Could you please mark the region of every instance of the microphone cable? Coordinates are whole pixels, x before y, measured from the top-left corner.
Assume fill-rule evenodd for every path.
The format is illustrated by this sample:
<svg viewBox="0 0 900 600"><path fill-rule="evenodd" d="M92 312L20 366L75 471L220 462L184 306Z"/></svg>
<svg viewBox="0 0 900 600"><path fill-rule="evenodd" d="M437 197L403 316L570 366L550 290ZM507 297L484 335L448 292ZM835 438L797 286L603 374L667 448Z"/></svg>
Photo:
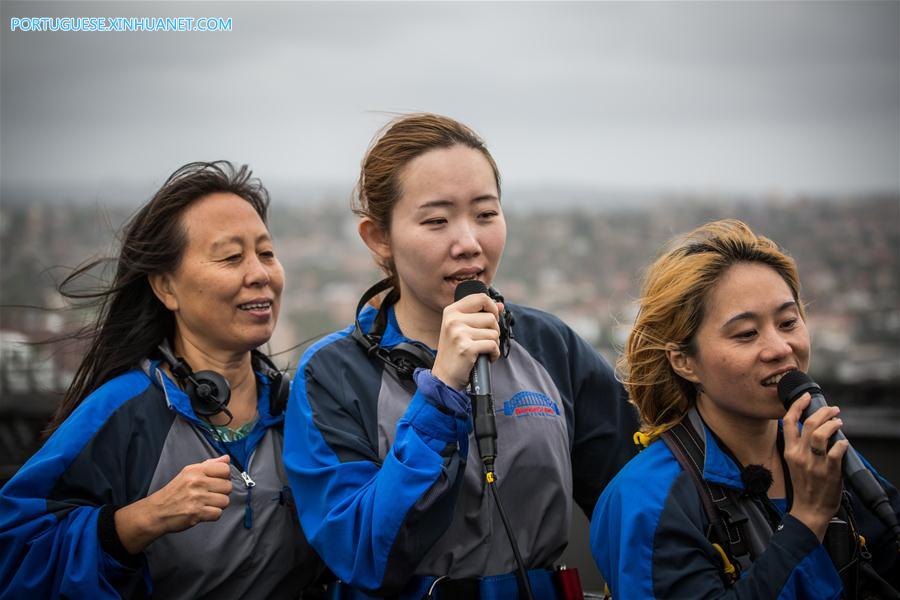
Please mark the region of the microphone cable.
<svg viewBox="0 0 900 600"><path fill-rule="evenodd" d="M525 566L516 540L513 533L495 485L497 478L493 470L493 457L487 457L483 462L483 470L485 475L485 479L494 499L513 552L516 564L516 573L519 590L519 596L528 600L533 600L533 595Z"/></svg>
<svg viewBox="0 0 900 600"><path fill-rule="evenodd" d="M472 418L475 441L482 463L484 476L495 502L512 549L516 564L516 574L520 597L526 600L533 600L533 594L522 557L516 540L496 488L497 479L494 470L494 462L497 455L497 431L493 405L490 363L488 356L483 354L478 356L469 378L469 394L472 404ZM468 280L460 283L456 288L454 294L454 301L458 301L469 295L481 293L490 295L487 285L478 280Z"/></svg>

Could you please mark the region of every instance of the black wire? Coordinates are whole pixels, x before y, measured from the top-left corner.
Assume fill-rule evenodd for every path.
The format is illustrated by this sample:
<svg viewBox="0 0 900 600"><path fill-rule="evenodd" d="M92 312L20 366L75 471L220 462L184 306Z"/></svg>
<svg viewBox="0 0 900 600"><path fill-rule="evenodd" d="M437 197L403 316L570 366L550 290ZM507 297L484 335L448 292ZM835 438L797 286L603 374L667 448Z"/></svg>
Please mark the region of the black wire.
<svg viewBox="0 0 900 600"><path fill-rule="evenodd" d="M496 479L496 475L491 471L489 476L487 467L485 467L485 474L488 485L491 490L514 555L516 563L516 573L519 586L520 595L527 600L533 600L533 596L530 584L524 564L515 538L506 516L498 493L495 487Z"/></svg>
<svg viewBox="0 0 900 600"><path fill-rule="evenodd" d="M329 333L318 333L299 342L292 346L277 352L270 352L268 351L265 353L268 357L273 358L290 352L324 338ZM286 370L287 371L294 370L290 368L284 370ZM269 344L267 341L266 345L269 349Z"/></svg>

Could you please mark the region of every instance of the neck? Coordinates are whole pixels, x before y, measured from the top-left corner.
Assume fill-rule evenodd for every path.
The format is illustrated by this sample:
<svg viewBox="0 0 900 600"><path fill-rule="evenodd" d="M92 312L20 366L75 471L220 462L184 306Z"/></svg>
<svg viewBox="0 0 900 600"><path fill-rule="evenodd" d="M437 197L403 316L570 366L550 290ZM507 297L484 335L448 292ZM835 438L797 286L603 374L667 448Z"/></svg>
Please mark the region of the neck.
<svg viewBox="0 0 900 600"><path fill-rule="evenodd" d="M256 415L257 395L256 381L252 367L251 355L249 351L236 353L222 352L211 352L196 343L189 337L176 332L174 343L175 354L183 358L195 373L206 370L214 371L222 375L230 385L231 393L228 409L233 414L233 419L228 425L233 428L239 427L252 419ZM221 413L210 418L210 422L217 425L225 424L228 420L227 414Z"/></svg>
<svg viewBox="0 0 900 600"><path fill-rule="evenodd" d="M410 339L424 343L430 348L436 349L439 343L442 320L442 313L437 313L419 304L407 300L409 294L401 294L400 298L394 306L397 322L403 335Z"/></svg>
<svg viewBox="0 0 900 600"><path fill-rule="evenodd" d="M716 409L701 391L697 401L697 408L706 423L727 446L742 465L759 464L772 470L780 460L777 455L777 442L778 422L772 419L752 419L741 417Z"/></svg>

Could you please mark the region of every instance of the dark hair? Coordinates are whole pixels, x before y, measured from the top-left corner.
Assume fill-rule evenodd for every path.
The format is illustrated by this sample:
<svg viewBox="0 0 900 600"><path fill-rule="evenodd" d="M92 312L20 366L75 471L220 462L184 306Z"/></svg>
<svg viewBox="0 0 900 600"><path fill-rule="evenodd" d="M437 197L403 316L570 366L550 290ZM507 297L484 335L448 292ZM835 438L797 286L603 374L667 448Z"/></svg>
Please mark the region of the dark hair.
<svg viewBox="0 0 900 600"><path fill-rule="evenodd" d="M499 195L501 186L499 170L484 141L469 127L449 117L426 113L419 113L399 117L388 123L374 140L363 159L360 174L353 198L353 212L361 217L369 217L382 231L390 231L390 224L393 208L402 195L401 178L403 170L409 162L428 151L462 145L481 152L491 166ZM394 266L390 261L380 265L391 278L396 278Z"/></svg>
<svg viewBox="0 0 900 600"><path fill-rule="evenodd" d="M94 260L80 266L64 279L57 289L64 297L74 300L90 300L96 309L96 317L71 338L89 340L88 348L47 430L48 435L58 428L88 394L107 381L132 369L143 359L156 353L157 345L174 335L174 315L155 296L149 283L149 274L173 272L179 264L187 243L187 237L181 222L181 215L194 202L213 193L232 193L248 201L266 224L269 199L267 191L246 165L237 168L228 161L212 162L195 162L184 165L175 171L149 201L134 214L123 227L121 247L117 257ZM117 265L112 283L98 290L78 291L68 290L69 286L82 280L98 267L113 262Z"/></svg>

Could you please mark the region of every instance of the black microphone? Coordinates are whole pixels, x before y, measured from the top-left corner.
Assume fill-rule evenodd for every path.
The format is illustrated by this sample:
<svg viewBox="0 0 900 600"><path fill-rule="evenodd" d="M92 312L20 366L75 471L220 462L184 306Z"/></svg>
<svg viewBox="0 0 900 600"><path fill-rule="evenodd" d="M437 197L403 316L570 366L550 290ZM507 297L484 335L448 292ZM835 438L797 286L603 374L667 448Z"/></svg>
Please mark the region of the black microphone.
<svg viewBox="0 0 900 600"><path fill-rule="evenodd" d="M884 490L874 476L864 464L851 445L843 458L843 470L844 478L855 491L866 507L870 510L889 528L900 543L900 525ZM785 374L778 384L778 394L786 410L804 393L809 392L811 397L809 405L802 413L801 421L805 421L809 416L827 404L821 389L806 373L795 370ZM829 439L828 448L838 441L847 439L842 431L838 430Z"/></svg>
<svg viewBox="0 0 900 600"><path fill-rule="evenodd" d="M496 446L497 432L493 406L490 364L489 355L481 353L478 357L471 373L469 395L472 401L473 421L474 433L478 450L487 471L492 476L493 465L497 454ZM469 295L480 293L488 294L488 289L483 282L476 280L467 280L460 283L455 290L455 302Z"/></svg>

